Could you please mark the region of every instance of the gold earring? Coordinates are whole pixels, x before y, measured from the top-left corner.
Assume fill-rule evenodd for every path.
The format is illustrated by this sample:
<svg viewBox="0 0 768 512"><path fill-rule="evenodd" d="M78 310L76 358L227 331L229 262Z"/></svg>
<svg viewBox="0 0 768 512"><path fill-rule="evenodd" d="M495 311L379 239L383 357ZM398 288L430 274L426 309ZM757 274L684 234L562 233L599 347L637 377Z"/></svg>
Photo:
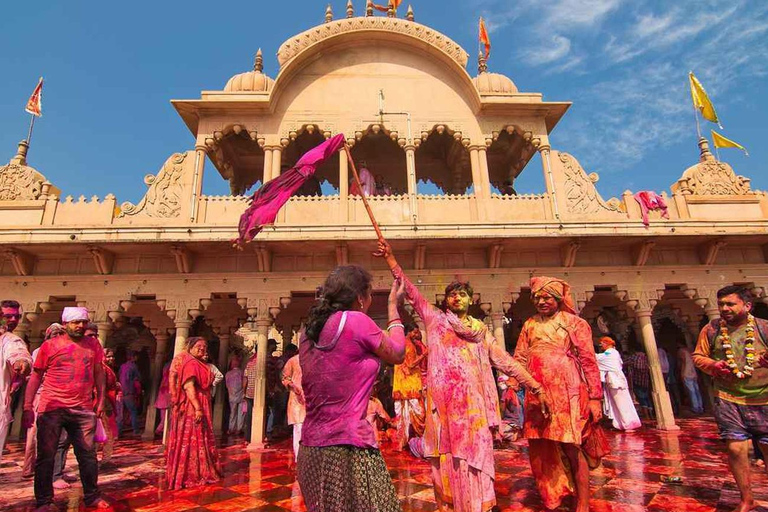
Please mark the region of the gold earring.
<svg viewBox="0 0 768 512"><path fill-rule="evenodd" d="M364 307L363 301L359 299L359 301L358 299L359 304L361 311Z"/></svg>

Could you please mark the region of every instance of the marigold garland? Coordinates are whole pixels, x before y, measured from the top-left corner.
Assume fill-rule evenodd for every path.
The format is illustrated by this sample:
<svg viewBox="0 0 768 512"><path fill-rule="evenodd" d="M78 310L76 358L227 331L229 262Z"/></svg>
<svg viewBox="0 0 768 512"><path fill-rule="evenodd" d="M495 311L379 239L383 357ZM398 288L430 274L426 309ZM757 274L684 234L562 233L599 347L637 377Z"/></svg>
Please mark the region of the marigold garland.
<svg viewBox="0 0 768 512"><path fill-rule="evenodd" d="M733 353L731 340L727 325L724 320L720 320L720 337L726 358L726 362L728 366L737 378L744 379L751 377L754 371L755 353L754 343L755 341L755 320L752 314L749 314L746 328L745 351L746 362L743 369L739 369Z"/></svg>

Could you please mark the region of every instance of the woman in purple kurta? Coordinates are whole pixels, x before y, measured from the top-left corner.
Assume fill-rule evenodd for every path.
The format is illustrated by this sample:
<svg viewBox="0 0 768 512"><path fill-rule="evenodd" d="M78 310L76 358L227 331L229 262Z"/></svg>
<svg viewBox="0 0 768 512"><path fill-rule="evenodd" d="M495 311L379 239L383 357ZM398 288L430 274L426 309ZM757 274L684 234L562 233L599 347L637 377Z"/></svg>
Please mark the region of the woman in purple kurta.
<svg viewBox="0 0 768 512"><path fill-rule="evenodd" d="M306 413L297 463L298 478L306 506L310 512L342 512L350 510L393 512L401 510L398 498L377 443L375 430L366 419L368 401L382 360L393 365L404 360L405 341L402 321L398 318L397 307L404 295L402 285L393 284L389 299L389 335L385 334L365 313L371 303L371 275L359 266L342 266L335 269L324 283L322 299L310 312L306 330L300 346L300 362L306 407Z"/></svg>

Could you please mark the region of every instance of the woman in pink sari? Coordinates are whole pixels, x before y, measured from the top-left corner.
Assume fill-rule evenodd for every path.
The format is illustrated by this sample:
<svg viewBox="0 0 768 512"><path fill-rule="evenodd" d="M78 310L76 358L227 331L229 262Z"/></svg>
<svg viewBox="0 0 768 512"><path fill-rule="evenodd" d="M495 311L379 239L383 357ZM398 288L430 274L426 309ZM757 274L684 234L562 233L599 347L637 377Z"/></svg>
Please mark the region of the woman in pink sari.
<svg viewBox="0 0 768 512"><path fill-rule="evenodd" d="M212 424L211 407L211 389L213 381L212 373L203 359L207 352L207 341L200 337L190 337L186 343L187 351L173 360L176 365L178 387L174 386L172 395L173 409L167 448L167 467L166 476L168 488L172 490L198 486L217 481L221 478Z"/></svg>

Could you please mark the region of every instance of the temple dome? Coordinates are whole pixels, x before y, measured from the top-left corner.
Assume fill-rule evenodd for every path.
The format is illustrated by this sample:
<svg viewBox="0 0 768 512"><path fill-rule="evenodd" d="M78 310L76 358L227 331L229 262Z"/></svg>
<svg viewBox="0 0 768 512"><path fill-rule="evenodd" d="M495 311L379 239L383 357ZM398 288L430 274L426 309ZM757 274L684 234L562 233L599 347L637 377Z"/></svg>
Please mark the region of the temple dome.
<svg viewBox="0 0 768 512"><path fill-rule="evenodd" d="M224 87L224 91L233 92L267 92L271 90L275 81L268 76L258 71L251 71L232 76Z"/></svg>
<svg viewBox="0 0 768 512"><path fill-rule="evenodd" d="M473 78L473 81L476 87L481 94L511 94L518 93L518 89L514 83L508 76L496 73L484 72Z"/></svg>
<svg viewBox="0 0 768 512"><path fill-rule="evenodd" d="M247 72L238 74L230 78L224 88L224 91L231 92L269 92L272 88L274 84L274 80L263 73L263 58L261 49L259 49L256 55L254 63L254 70Z"/></svg>

